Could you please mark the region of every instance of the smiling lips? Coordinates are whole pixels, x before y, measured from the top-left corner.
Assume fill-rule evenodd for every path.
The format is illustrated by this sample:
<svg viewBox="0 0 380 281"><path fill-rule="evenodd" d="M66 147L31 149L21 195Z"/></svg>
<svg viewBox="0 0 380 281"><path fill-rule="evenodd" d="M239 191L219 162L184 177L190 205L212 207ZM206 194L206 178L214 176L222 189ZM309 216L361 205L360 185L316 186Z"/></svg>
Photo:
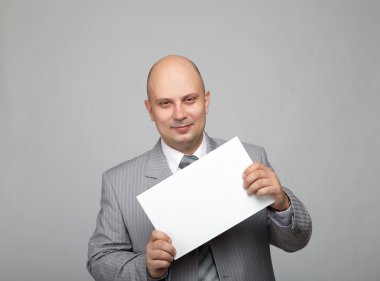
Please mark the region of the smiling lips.
<svg viewBox="0 0 380 281"><path fill-rule="evenodd" d="M188 124L188 125L175 126L171 127L177 131L177 132L181 133L185 133L190 129L191 125L192 124Z"/></svg>

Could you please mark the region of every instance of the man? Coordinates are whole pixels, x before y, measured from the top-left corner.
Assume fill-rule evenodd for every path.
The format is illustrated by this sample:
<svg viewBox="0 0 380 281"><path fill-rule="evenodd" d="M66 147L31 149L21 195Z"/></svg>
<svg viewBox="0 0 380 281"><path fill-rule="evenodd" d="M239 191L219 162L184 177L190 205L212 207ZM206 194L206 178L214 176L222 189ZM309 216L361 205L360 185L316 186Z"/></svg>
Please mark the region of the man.
<svg viewBox="0 0 380 281"><path fill-rule="evenodd" d="M196 66L189 59L178 56L167 56L155 63L149 72L147 84L148 99L145 105L152 121L154 121L161 138L153 149L131 160L125 162L109 170L103 174L101 209L98 216L96 229L89 243L89 259L87 265L89 271L96 280L169 280L173 281L202 280L275 280L270 255L270 243L289 252L296 251L307 245L311 235L311 219L306 209L290 190L283 188L267 160L264 149L255 145L243 144L254 163L242 171L244 186L249 196L271 195L274 200L273 204L215 238L197 249L174 261L176 252L169 236L159 230L155 230L137 201L136 196L153 186L177 171L184 155L194 155L199 158L222 144L222 140L210 138L204 131L210 100L210 93L206 91L202 78Z"/></svg>

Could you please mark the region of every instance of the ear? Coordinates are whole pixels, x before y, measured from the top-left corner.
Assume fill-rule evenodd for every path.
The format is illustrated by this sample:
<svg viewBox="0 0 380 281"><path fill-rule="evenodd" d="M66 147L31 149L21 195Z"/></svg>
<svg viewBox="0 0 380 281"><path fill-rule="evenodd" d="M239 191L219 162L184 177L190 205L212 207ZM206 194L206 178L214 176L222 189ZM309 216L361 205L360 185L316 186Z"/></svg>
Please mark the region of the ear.
<svg viewBox="0 0 380 281"><path fill-rule="evenodd" d="M205 111L207 115L209 112L209 107L211 96L211 95L210 91L206 91L205 94Z"/></svg>
<svg viewBox="0 0 380 281"><path fill-rule="evenodd" d="M154 116L152 111L152 107L150 102L149 100L145 100L145 102L144 100L145 106L150 116L151 121L154 121Z"/></svg>

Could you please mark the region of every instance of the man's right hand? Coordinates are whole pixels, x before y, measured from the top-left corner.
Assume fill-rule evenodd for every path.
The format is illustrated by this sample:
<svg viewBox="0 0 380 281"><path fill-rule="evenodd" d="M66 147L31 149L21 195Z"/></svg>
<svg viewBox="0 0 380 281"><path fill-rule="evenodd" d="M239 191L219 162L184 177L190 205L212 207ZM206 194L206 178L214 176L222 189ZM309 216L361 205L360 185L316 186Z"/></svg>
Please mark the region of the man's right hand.
<svg viewBox="0 0 380 281"><path fill-rule="evenodd" d="M175 249L172 245L172 240L168 235L163 232L157 230L153 230L149 241L146 247L147 269L151 277L155 278L159 278L164 276L167 272L173 260L176 253Z"/></svg>

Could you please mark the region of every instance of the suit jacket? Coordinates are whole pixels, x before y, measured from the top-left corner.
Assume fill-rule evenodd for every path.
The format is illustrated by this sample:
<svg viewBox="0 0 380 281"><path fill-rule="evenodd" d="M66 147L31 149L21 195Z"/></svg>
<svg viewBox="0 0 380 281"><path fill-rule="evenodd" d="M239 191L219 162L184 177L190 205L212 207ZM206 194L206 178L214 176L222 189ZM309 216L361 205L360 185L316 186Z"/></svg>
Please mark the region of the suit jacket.
<svg viewBox="0 0 380 281"><path fill-rule="evenodd" d="M168 177L172 174L168 166L159 141L153 149L135 158L125 162L105 172L102 179L101 209L98 215L96 228L89 242L89 246L87 268L95 280L151 280L146 269L145 247L154 228L138 202L136 196ZM288 252L296 251L304 247L310 239L312 226L310 217L305 207L293 194L289 189L284 188L291 201L294 214L291 227L283 227L276 224L271 218L269 209L264 209L232 228L211 240L210 244L220 280L246 281L257 280L264 281L275 280L270 253L270 243ZM167 279L171 281L197 281L198 265L197 249L172 262ZM249 144L243 144L253 162L260 162L270 167L264 148ZM206 135L208 145L207 152L211 151L226 141L211 138Z"/></svg>

